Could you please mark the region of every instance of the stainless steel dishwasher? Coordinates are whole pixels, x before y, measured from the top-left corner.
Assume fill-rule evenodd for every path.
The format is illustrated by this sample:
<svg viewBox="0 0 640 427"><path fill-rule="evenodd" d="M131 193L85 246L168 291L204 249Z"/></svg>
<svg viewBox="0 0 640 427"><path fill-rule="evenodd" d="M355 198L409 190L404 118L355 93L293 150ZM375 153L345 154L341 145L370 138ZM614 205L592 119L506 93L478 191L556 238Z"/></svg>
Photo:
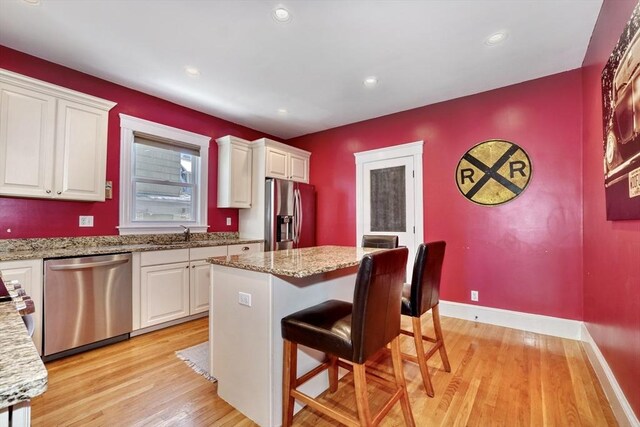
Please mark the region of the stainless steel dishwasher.
<svg viewBox="0 0 640 427"><path fill-rule="evenodd" d="M44 325L44 336L43 355L45 360L50 360L70 354L129 338L132 327L132 281L131 254L107 255L45 260L43 321Z"/></svg>

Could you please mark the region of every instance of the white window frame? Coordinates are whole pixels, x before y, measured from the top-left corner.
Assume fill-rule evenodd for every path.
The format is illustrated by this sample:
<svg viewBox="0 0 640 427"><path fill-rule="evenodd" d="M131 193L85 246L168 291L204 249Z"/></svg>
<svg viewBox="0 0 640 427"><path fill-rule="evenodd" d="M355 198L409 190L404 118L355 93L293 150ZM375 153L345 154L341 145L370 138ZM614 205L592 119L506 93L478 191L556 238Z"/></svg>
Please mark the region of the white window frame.
<svg viewBox="0 0 640 427"><path fill-rule="evenodd" d="M120 173L119 198L120 202L119 215L119 234L123 235L130 234L142 234L173 233L183 231L181 225L189 227L192 232L206 232L209 226L207 222L208 202L207 198L208 174L208 151L211 138L206 136L119 113L120 118L121 138ZM196 221L186 221L179 224L175 222L157 222L146 224L134 221L131 217L131 208L133 193L132 168L134 137L135 132L193 145L200 147L200 159L199 176L194 178L196 185L197 203L195 212L196 216Z"/></svg>

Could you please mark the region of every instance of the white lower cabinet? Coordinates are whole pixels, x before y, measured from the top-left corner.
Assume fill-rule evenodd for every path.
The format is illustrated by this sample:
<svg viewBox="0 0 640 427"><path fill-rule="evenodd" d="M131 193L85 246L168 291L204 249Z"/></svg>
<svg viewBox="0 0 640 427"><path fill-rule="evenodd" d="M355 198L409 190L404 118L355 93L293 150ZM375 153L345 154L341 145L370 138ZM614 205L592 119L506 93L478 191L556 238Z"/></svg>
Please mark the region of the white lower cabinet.
<svg viewBox="0 0 640 427"><path fill-rule="evenodd" d="M237 244L236 245L205 247L186 249L152 251L133 254L133 327L134 331L185 318L190 316L209 312L210 264L206 260L211 257L234 255L262 251L262 243Z"/></svg>
<svg viewBox="0 0 640 427"><path fill-rule="evenodd" d="M210 269L211 264L206 261L207 258L227 255L227 246L218 246L214 247L190 248L190 264L191 268L190 279L190 315L207 312L209 308Z"/></svg>
<svg viewBox="0 0 640 427"><path fill-rule="evenodd" d="M190 281L190 314L195 314L205 312L209 309L210 266L211 264L204 260L191 262Z"/></svg>
<svg viewBox="0 0 640 427"><path fill-rule="evenodd" d="M32 316L34 321L35 328L32 338L39 354L42 354L42 339L43 289L42 285L43 281L43 259L33 259L31 260L6 261L0 262L0 269L4 281L14 280L18 280L21 284L26 293L33 301L35 308L35 312Z"/></svg>
<svg viewBox="0 0 640 427"><path fill-rule="evenodd" d="M141 319L140 326L143 328L188 316L190 311L189 262L181 262L162 265L146 266L141 268L141 299L142 303L140 311Z"/></svg>

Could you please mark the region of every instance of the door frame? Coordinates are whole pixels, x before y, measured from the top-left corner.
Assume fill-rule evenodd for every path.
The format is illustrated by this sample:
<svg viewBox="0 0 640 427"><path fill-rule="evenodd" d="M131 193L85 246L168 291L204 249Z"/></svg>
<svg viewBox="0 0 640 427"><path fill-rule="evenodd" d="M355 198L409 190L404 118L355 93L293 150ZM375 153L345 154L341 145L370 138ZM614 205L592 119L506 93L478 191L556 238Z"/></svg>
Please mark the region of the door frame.
<svg viewBox="0 0 640 427"><path fill-rule="evenodd" d="M415 243L424 242L423 189L423 162L422 158L424 141L420 140L415 142L377 149L354 153L356 165L356 246L359 246L364 232L364 164L369 162L393 159L403 157L413 157L414 171L414 197ZM413 260L408 260L409 265L413 265ZM412 248L411 252L415 253L416 248Z"/></svg>

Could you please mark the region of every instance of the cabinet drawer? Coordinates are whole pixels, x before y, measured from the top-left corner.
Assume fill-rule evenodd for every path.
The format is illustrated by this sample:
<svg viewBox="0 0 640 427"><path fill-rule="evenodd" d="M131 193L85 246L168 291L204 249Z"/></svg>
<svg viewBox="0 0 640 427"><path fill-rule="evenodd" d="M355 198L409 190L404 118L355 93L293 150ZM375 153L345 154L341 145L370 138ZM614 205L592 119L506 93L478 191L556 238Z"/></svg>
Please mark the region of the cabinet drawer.
<svg viewBox="0 0 640 427"><path fill-rule="evenodd" d="M179 262L189 262L189 249L175 249L173 250L165 250L145 252L141 252L141 266L176 263Z"/></svg>
<svg viewBox="0 0 640 427"><path fill-rule="evenodd" d="M227 246L221 246L204 247L196 248L190 248L190 261L199 260L203 260L212 257L227 256Z"/></svg>
<svg viewBox="0 0 640 427"><path fill-rule="evenodd" d="M259 252L261 251L261 243L250 243L246 244L228 245L228 255L235 255Z"/></svg>

